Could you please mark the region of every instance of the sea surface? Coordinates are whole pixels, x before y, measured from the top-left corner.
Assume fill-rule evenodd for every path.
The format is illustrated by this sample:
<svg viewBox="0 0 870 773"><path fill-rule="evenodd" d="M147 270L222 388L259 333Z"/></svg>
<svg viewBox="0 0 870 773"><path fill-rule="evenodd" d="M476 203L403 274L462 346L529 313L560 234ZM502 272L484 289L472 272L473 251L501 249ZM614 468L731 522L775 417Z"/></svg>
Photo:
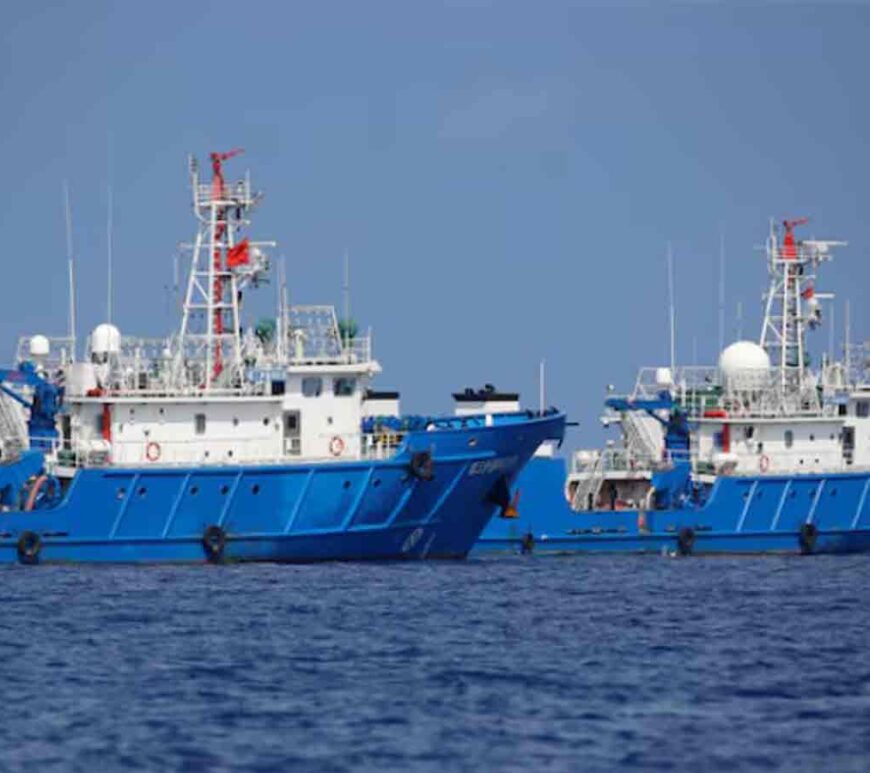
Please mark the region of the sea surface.
<svg viewBox="0 0 870 773"><path fill-rule="evenodd" d="M123 567L7 567L0 570L0 770L425 770L775 770L870 771L870 556L715 559L647 557L516 557L441 563Z"/></svg>

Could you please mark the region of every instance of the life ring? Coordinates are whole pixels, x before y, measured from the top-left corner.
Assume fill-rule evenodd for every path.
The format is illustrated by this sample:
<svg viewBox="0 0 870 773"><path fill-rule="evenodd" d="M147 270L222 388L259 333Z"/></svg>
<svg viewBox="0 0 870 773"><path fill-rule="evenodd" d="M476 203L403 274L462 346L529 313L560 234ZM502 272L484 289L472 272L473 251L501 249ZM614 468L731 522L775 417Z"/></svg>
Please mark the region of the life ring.
<svg viewBox="0 0 870 773"><path fill-rule="evenodd" d="M765 473L769 470L770 464L770 458L766 455L762 455L759 459L759 468L760 472Z"/></svg>
<svg viewBox="0 0 870 773"><path fill-rule="evenodd" d="M818 530L814 523L805 523L801 525L799 532L799 541L801 553L805 555L811 554L814 550L818 534Z"/></svg>
<svg viewBox="0 0 870 773"><path fill-rule="evenodd" d="M329 446L329 450L332 455L336 457L341 456L345 449L345 442L341 436L334 436L330 441Z"/></svg>
<svg viewBox="0 0 870 773"><path fill-rule="evenodd" d="M678 550L680 555L687 556L691 554L693 550L695 539L695 531L690 527L684 527L679 530L677 541L678 545Z"/></svg>
<svg viewBox="0 0 870 773"><path fill-rule="evenodd" d="M202 539L202 543L208 562L217 563L222 559L226 542L226 535L224 531L220 526L214 525L210 525L205 529Z"/></svg>
<svg viewBox="0 0 870 773"><path fill-rule="evenodd" d="M159 460L161 456L161 448L160 444L154 441L151 441L146 444L145 455L147 460L151 462L155 462Z"/></svg>
<svg viewBox="0 0 870 773"><path fill-rule="evenodd" d="M412 474L419 479L426 481L431 481L434 477L434 465L430 451L421 451L413 454L410 461L410 469Z"/></svg>
<svg viewBox="0 0 870 773"><path fill-rule="evenodd" d="M38 562L39 556L41 549L41 538L37 533L27 530L20 533L17 545L17 551L20 562L24 564L34 564Z"/></svg>

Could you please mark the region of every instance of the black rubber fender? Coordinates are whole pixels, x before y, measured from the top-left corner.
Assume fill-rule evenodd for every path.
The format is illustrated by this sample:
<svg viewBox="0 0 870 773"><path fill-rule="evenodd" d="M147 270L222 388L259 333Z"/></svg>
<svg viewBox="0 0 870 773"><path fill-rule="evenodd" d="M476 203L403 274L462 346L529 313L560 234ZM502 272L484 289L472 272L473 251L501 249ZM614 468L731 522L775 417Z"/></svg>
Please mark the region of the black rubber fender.
<svg viewBox="0 0 870 773"><path fill-rule="evenodd" d="M818 530L814 523L805 523L801 525L799 532L799 540L800 550L802 554L807 555L813 553L814 551L818 535Z"/></svg>
<svg viewBox="0 0 870 773"><path fill-rule="evenodd" d="M414 453L411 457L409 465L411 473L420 480L429 481L433 480L434 476L434 463L430 451L420 451Z"/></svg>
<svg viewBox="0 0 870 773"><path fill-rule="evenodd" d="M202 539L202 544L207 560L213 563L221 562L226 543L226 533L219 525L210 525L205 529Z"/></svg>
<svg viewBox="0 0 870 773"><path fill-rule="evenodd" d="M683 527L678 531L677 541L678 551L680 555L687 556L692 554L695 541L695 531L690 527Z"/></svg>
<svg viewBox="0 0 870 773"><path fill-rule="evenodd" d="M42 542L40 535L30 530L24 530L20 535L17 544L17 551L19 559L21 563L30 565L38 563L41 550Z"/></svg>

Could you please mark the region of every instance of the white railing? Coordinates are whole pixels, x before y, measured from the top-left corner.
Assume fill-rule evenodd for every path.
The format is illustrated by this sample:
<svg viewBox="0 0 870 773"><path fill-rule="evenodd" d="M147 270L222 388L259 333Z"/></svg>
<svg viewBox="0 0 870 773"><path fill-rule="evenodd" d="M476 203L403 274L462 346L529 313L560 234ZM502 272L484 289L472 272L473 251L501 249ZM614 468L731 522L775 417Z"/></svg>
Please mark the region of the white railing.
<svg viewBox="0 0 870 773"><path fill-rule="evenodd" d="M66 365L74 359L74 338L61 336L46 336L49 346L49 355L35 357L31 351L31 343L34 336L21 336L18 341L13 363L17 364L26 361L37 361L47 369L52 370Z"/></svg>

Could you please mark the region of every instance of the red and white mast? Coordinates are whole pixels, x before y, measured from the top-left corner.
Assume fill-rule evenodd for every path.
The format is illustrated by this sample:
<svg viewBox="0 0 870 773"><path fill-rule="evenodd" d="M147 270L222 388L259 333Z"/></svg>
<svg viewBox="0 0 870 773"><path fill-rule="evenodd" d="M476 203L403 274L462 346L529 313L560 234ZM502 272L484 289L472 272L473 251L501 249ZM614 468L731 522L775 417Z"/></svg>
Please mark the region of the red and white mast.
<svg viewBox="0 0 870 773"><path fill-rule="evenodd" d="M782 221L783 238L780 244L772 221L767 244L767 251L770 285L765 298L765 313L760 342L767 351L779 375L779 386L784 392L791 390L802 391L808 366L806 331L821 324L820 300L834 298L831 294L817 292L815 286L819 266L831 259L831 248L846 245L841 241L795 240L794 227L807 224L807 217Z"/></svg>
<svg viewBox="0 0 870 773"><path fill-rule="evenodd" d="M210 154L212 178L210 183L201 184L197 161L192 158L190 168L194 210L200 225L192 249L191 269L184 301L176 370L182 386L196 386L208 389L218 386L231 388L240 383L242 360L240 310L242 288L251 281L257 282L268 269L268 261L262 248L275 245L271 242L254 242L242 236L243 229L250 225L249 214L261 196L252 192L249 176L229 185L224 178L224 162L240 154L240 148L226 152Z"/></svg>

